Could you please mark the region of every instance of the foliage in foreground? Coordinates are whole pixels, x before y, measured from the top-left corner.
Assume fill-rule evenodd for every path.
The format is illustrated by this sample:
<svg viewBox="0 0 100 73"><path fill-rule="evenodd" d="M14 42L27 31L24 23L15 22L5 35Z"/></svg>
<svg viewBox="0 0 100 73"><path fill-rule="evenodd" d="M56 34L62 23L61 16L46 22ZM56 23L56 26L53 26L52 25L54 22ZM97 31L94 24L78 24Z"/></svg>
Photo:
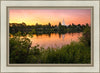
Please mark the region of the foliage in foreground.
<svg viewBox="0 0 100 73"><path fill-rule="evenodd" d="M55 48L57 49L51 48L45 49L41 47L40 50L38 47L40 46L38 45L34 47L29 46L31 45L31 41L27 38L21 38L17 36L16 36L12 38L10 38L10 63L14 64L15 63L19 64L22 63L20 64L25 63L39 63L37 64L42 63L55 63L59 64L57 63L75 64L73 63L78 64L87 64L91 62L91 56L90 41L90 27L88 27L84 30L83 35L83 37L81 37L79 42L71 42L71 44L63 46L62 48Z"/></svg>

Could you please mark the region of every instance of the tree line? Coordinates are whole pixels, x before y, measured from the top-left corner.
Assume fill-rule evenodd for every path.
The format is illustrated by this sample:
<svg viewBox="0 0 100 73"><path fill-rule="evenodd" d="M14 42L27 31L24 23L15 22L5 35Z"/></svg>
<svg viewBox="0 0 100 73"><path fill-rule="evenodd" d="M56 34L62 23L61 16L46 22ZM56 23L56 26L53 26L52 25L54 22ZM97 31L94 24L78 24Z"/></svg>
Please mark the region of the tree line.
<svg viewBox="0 0 100 73"><path fill-rule="evenodd" d="M10 27L9 25L10 30L9 28L11 34L13 34L13 35L18 32L20 31L22 35L28 34L32 33L30 34L38 34L36 35L41 34L46 34L57 33L61 34L68 33L81 32L85 29L84 28L88 26L89 27L90 27L88 23L87 22L84 26L84 24L82 25L80 24L76 25L73 23L66 26L61 25L61 23L60 21L58 25L51 25L51 23L46 24L48 25L43 25L36 23L36 25L26 25L24 22L19 24L17 23L9 23Z"/></svg>

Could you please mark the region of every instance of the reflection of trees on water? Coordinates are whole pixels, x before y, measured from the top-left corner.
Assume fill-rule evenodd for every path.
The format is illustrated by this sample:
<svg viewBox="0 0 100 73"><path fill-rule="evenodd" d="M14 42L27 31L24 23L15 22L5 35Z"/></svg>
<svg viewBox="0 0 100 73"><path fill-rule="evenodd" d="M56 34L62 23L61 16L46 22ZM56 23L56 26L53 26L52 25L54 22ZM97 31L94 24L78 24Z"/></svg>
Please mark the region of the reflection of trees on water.
<svg viewBox="0 0 100 73"><path fill-rule="evenodd" d="M49 35L50 38L51 36L51 34L47 34Z"/></svg>
<svg viewBox="0 0 100 73"><path fill-rule="evenodd" d="M66 34L59 34L59 38L63 37L62 38L64 41L65 35ZM44 35L42 34L36 34L37 37L40 36ZM51 37L51 33L49 34L44 34L47 35L49 37ZM55 35L57 34L56 32Z"/></svg>
<svg viewBox="0 0 100 73"><path fill-rule="evenodd" d="M61 38L61 34L59 34L59 38Z"/></svg>
<svg viewBox="0 0 100 73"><path fill-rule="evenodd" d="M61 38L61 35L63 40L64 40L65 36L65 34L59 34L59 38ZM72 33L70 34L72 35L71 42L73 39L74 34ZM80 35L80 34L79 33L79 35Z"/></svg>
<svg viewBox="0 0 100 73"><path fill-rule="evenodd" d="M62 34L62 38L64 42L65 34ZM74 36L72 32L71 36L72 35L71 41L73 41L73 36Z"/></svg>
<svg viewBox="0 0 100 73"><path fill-rule="evenodd" d="M66 32L65 34L56 33L49 33L47 34L36 34L37 37L44 35L47 35L47 37L51 38L51 35L53 34L58 35L61 40L62 38L64 42L66 36ZM71 35L70 41L72 42L74 39L74 33L69 33L67 34ZM81 35L79 34L78 34L79 36ZM68 37L67 39L69 39Z"/></svg>

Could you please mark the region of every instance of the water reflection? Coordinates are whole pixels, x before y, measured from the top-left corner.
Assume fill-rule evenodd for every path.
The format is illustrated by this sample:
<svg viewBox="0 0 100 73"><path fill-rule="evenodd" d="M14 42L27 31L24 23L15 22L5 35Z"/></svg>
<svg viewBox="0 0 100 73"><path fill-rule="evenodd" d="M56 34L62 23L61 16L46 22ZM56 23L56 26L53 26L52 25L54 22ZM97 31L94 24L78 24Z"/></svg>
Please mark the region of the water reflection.
<svg viewBox="0 0 100 73"><path fill-rule="evenodd" d="M64 41L65 35L66 34L62 34L62 37Z"/></svg>
<svg viewBox="0 0 100 73"><path fill-rule="evenodd" d="M77 41L75 42L79 41L79 37L83 36L82 35L82 33L71 33L61 34L55 33L57 34L54 33L50 34L49 35L47 34L38 35L34 34L32 38L29 39L32 41L32 47L38 45L41 47L44 47L45 49L49 47L54 48L58 48L59 46L59 48L63 46L64 45L70 44L72 41Z"/></svg>

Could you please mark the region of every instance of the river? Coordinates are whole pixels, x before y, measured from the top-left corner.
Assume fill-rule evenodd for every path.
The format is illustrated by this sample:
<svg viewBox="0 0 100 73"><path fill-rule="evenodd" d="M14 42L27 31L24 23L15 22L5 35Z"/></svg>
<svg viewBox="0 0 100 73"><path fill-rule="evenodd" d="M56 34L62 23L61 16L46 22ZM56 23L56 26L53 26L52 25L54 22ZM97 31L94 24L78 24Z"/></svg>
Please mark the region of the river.
<svg viewBox="0 0 100 73"><path fill-rule="evenodd" d="M49 47L52 48L60 48L65 45L69 44L73 41L79 42L77 41L79 41L79 37L83 36L82 35L82 33L69 33L63 34L53 33L49 35L45 34L39 35L37 36L35 33L32 38L29 39L32 41L32 45L31 46L33 47L37 45L39 45L39 47L42 47L46 49Z"/></svg>

